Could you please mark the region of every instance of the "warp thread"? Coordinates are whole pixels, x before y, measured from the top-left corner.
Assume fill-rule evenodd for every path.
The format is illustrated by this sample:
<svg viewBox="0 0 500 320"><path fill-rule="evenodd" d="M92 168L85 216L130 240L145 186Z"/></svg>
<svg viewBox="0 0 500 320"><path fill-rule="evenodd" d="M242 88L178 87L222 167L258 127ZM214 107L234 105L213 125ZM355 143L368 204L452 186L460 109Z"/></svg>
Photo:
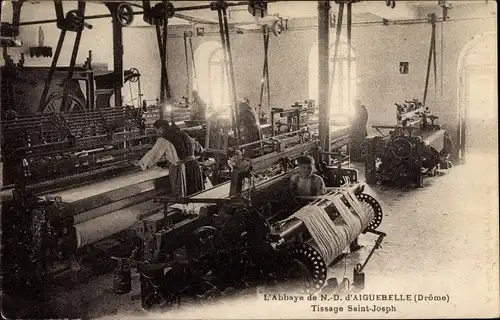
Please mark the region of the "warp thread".
<svg viewBox="0 0 500 320"><path fill-rule="evenodd" d="M306 226L314 242L313 245L318 251L327 265L330 265L334 260L361 232L370 222L373 218L373 211L361 204L359 200L350 189L342 189L323 196L318 198L331 201L339 213L341 219L331 220L324 208L313 204L304 207L282 222L290 220L294 218L301 220ZM346 199L351 208L349 208L342 200L342 196Z"/></svg>

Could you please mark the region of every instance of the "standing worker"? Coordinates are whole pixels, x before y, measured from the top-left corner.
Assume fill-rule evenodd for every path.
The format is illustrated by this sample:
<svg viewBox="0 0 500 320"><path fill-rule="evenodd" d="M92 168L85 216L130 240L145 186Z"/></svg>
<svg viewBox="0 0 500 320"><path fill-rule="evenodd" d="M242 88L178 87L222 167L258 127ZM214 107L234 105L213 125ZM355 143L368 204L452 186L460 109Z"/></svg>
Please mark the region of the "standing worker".
<svg viewBox="0 0 500 320"><path fill-rule="evenodd" d="M240 128L242 135L242 139L241 143L246 144L257 141L262 140L262 133L260 125L259 117L256 111L251 106L248 101L244 101L239 103L238 108L239 112L238 113L237 127ZM258 145L256 145L248 148L244 151L246 157L251 158L252 156L252 149Z"/></svg>
<svg viewBox="0 0 500 320"><path fill-rule="evenodd" d="M164 120L158 120L154 123L154 127L159 137L152 149L145 154L141 160L136 163L142 170L146 170L156 165L162 157L166 158L168 162L169 178L173 193L178 197L184 197L199 191L204 190L204 184L201 169L199 164L194 156L194 149L192 141L190 137L179 129L176 129L169 125L168 121Z"/></svg>
<svg viewBox="0 0 500 320"><path fill-rule="evenodd" d="M201 166L194 155L198 148L198 152L202 152L201 145L193 143L194 139L190 137L187 133L183 131L176 125L172 124L169 128L167 135L169 139L175 147L179 157L185 166L185 172L187 184L186 195L190 195L205 189L204 180Z"/></svg>
<svg viewBox="0 0 500 320"><path fill-rule="evenodd" d="M368 120L368 113L366 108L358 98L354 102L354 114L349 117L350 128L351 138L351 159L356 160L360 160L361 152L361 145L364 140L367 136L367 130L366 128Z"/></svg>

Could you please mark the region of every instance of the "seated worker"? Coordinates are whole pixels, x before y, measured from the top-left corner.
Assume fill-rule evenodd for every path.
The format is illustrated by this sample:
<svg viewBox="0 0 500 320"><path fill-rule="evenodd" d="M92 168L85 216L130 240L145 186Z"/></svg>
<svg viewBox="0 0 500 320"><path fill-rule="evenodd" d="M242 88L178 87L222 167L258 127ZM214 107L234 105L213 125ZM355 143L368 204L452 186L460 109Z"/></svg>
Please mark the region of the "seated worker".
<svg viewBox="0 0 500 320"><path fill-rule="evenodd" d="M297 159L298 163L298 173L294 175L290 178L290 187L291 191L294 196L320 196L326 194L327 190L324 181L322 177L314 173L315 169L315 162L313 157L309 156L302 156ZM363 247L358 244L358 240L357 238L349 245L351 252L357 251Z"/></svg>
<svg viewBox="0 0 500 320"><path fill-rule="evenodd" d="M294 196L318 196L326 194L326 187L323 178L318 175L314 173L315 169L315 162L313 157L309 156L302 156L297 160L298 164L298 173L294 174L290 179L290 187L291 191Z"/></svg>

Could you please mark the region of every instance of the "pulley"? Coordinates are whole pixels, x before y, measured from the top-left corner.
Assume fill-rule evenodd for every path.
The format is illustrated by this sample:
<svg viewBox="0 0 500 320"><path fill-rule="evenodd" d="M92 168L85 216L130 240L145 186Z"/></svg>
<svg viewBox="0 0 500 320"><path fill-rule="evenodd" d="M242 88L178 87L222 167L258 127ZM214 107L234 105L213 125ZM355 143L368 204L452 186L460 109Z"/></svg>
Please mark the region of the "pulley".
<svg viewBox="0 0 500 320"><path fill-rule="evenodd" d="M87 28L92 30L93 26L85 22L84 21L84 17L83 13L79 10L71 10L67 12L65 23L67 24L65 26L67 30L72 31L77 31L83 29L83 27L87 27Z"/></svg>
<svg viewBox="0 0 500 320"><path fill-rule="evenodd" d="M391 7L392 9L395 8L396 4L396 1L392 0L387 0L385 1L387 6Z"/></svg>
<svg viewBox="0 0 500 320"><path fill-rule="evenodd" d="M126 3L120 3L117 8L116 11L116 19L121 26L123 27L127 27L131 25L134 19L134 15L132 6L130 4Z"/></svg>
<svg viewBox="0 0 500 320"><path fill-rule="evenodd" d="M282 20L281 19L276 21L275 21L272 26L273 34L276 36L280 36L285 31L285 27Z"/></svg>
<svg viewBox="0 0 500 320"><path fill-rule="evenodd" d="M171 18L175 15L175 10L174 5L170 2L162 2L155 5L154 5L151 11L151 16L153 20L153 24L159 24L163 23L163 20L167 18Z"/></svg>
<svg viewBox="0 0 500 320"><path fill-rule="evenodd" d="M133 68L130 69L125 71L124 74L124 78L125 82L129 81L134 83L138 81L141 75L138 70L139 69Z"/></svg>

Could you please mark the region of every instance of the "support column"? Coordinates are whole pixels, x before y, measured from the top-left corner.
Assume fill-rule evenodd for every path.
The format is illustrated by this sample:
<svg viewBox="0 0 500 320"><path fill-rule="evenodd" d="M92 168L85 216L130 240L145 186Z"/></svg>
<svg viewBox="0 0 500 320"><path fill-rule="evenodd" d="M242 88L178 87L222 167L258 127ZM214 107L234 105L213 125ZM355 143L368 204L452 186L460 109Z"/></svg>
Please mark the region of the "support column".
<svg viewBox="0 0 500 320"><path fill-rule="evenodd" d="M113 52L114 94L114 101L115 107L122 106L123 103L122 98L122 89L124 80L123 55L123 28L118 21L116 17L117 8L120 3L106 3L106 5L110 11L112 16L113 48Z"/></svg>
<svg viewBox="0 0 500 320"><path fill-rule="evenodd" d="M329 128L330 118L329 80L329 43L330 11L330 5L329 1L319 0L318 3L318 70L319 108L319 134L321 147L324 152L330 152L330 132ZM329 160L329 154L323 159Z"/></svg>
<svg viewBox="0 0 500 320"><path fill-rule="evenodd" d="M113 39L114 65L114 69L115 77L116 81L114 87L114 95L115 107L122 106L123 102L122 99L123 73L124 73L123 66L123 31L122 26L117 23L119 22L113 22Z"/></svg>

